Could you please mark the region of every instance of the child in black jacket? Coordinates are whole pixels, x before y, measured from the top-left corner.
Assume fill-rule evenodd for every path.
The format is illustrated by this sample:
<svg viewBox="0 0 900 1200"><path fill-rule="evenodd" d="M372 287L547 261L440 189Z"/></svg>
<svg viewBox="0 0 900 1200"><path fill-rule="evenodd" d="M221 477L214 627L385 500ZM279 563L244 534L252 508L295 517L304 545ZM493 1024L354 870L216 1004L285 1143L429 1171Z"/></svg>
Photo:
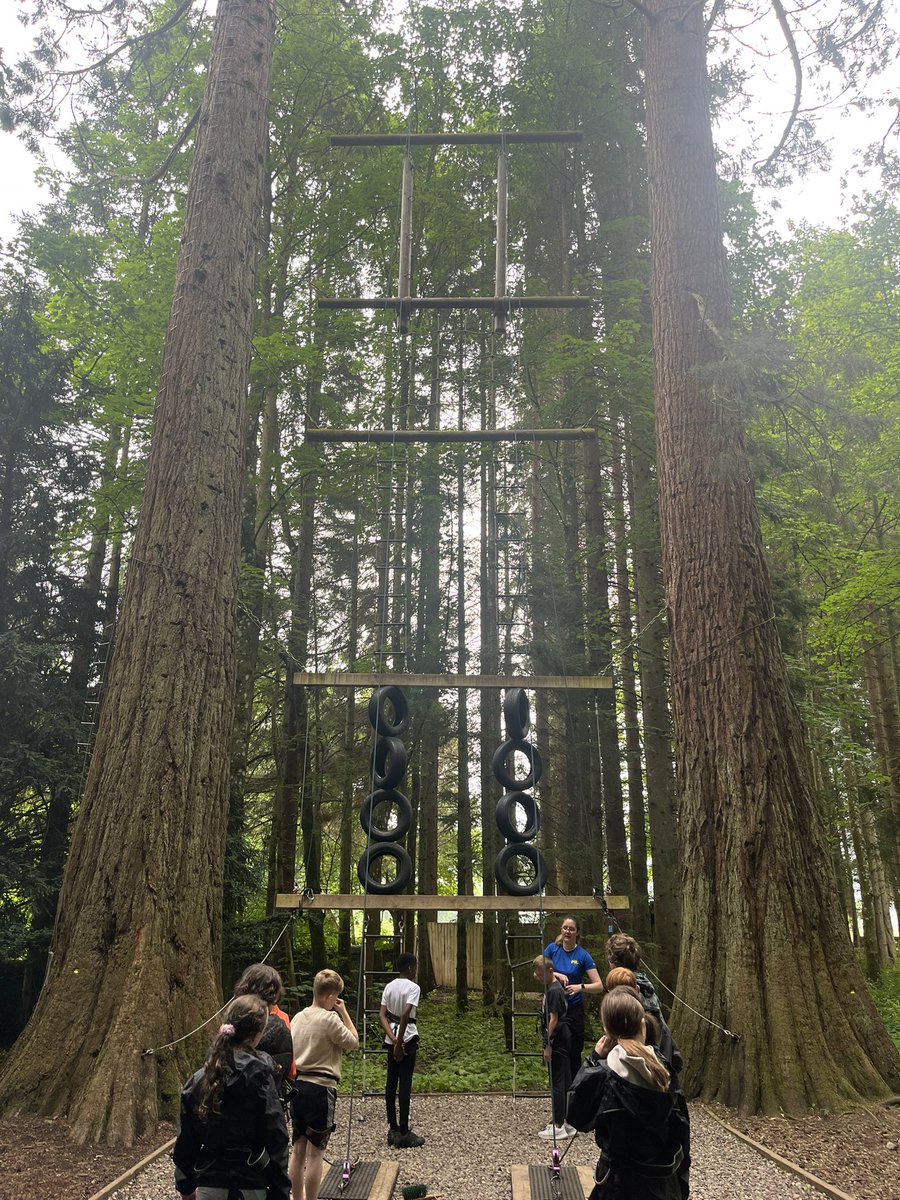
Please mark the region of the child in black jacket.
<svg viewBox="0 0 900 1200"><path fill-rule="evenodd" d="M203 1067L192 1076L182 1091L180 1128L173 1152L176 1188L184 1196L205 1200L210 1189L228 1189L228 1200L290 1200L290 1184L287 1172L288 1146L287 1130L269 1056L256 1050L269 1016L267 1005L259 996L247 995L234 999Z"/></svg>
<svg viewBox="0 0 900 1200"><path fill-rule="evenodd" d="M640 1001L628 988L617 988L604 998L601 1015L606 1034L575 1079L569 1094L567 1122L582 1132L593 1131L601 1152L590 1200L687 1200L689 1193L687 1173L689 1130L683 1096L671 1087L671 1073L652 1048L645 1044L644 1012Z"/></svg>

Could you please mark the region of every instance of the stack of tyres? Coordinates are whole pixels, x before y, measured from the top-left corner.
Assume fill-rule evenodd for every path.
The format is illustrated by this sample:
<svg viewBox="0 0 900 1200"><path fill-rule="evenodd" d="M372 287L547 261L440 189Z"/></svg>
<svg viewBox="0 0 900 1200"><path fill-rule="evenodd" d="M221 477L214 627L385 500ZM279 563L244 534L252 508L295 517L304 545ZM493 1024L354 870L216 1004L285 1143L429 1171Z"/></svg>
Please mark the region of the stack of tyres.
<svg viewBox="0 0 900 1200"><path fill-rule="evenodd" d="M407 765L407 750L400 736L406 731L409 721L408 705L402 689L395 686L383 686L374 691L368 704L368 716L376 735L371 762L371 777L373 789L360 809L360 821L367 835L367 846L358 863L357 872L361 884L367 893L380 895L399 894L408 885L412 876L412 863L409 855L400 842L411 829L412 811L408 798L398 790L405 776ZM397 864L394 878L384 883L371 869L384 858L393 858ZM397 812L396 824L390 829L384 820L379 823L378 809L386 813L392 808Z"/></svg>
<svg viewBox="0 0 900 1200"><path fill-rule="evenodd" d="M527 739L531 727L529 699L523 688L511 688L506 691L503 708L507 739L495 751L492 762L494 776L506 790L496 806L496 822L507 843L497 857L494 870L496 882L503 893L515 896L537 895L547 882L546 863L539 848L532 844L540 829L540 812L535 798L531 792L541 777L543 766L540 753ZM523 859L530 865L534 877L524 883L512 869L512 864ZM511 762L516 754L524 756L528 770L524 777L517 778ZM524 812L525 819L524 828L520 828L515 818L518 808Z"/></svg>

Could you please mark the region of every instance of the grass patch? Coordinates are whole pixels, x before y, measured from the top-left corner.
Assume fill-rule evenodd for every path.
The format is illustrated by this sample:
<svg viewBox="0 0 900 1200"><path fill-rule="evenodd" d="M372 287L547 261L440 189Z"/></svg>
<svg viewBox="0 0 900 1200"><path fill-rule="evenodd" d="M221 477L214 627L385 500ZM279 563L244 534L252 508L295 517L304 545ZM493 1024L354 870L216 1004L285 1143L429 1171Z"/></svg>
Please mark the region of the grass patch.
<svg viewBox="0 0 900 1200"><path fill-rule="evenodd" d="M475 1092L510 1091L513 1085L513 1059L506 1047L503 1016L483 1009L479 995L471 994L469 1011L457 1015L454 994L438 990L423 998L417 1018L420 1040L413 1090L432 1092ZM367 1054L364 1065L360 1054L356 1066L356 1091L361 1091L364 1068L365 1091L383 1091L386 1077L385 1052ZM516 1062L516 1091L547 1091L547 1071L539 1058L519 1058ZM517 1047L521 1050L538 1051L542 1047L534 1018L516 1018ZM379 1045L383 1034L376 1020L369 1025L368 1047ZM341 1092L349 1094L351 1073L350 1061L345 1060Z"/></svg>
<svg viewBox="0 0 900 1200"><path fill-rule="evenodd" d="M874 1002L896 1047L900 1050L900 965L882 971L878 982L869 984L871 994Z"/></svg>

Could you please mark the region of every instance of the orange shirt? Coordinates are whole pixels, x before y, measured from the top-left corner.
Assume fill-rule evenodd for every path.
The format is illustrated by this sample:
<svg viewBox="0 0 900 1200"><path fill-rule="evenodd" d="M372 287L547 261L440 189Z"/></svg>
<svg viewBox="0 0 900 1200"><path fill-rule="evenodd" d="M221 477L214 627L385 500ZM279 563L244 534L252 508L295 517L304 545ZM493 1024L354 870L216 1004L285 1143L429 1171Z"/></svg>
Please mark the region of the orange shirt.
<svg viewBox="0 0 900 1200"><path fill-rule="evenodd" d="M280 1018L290 1031L290 1019L286 1013L281 1010L277 1004L272 1007L272 1014ZM287 1076L291 1079L295 1079L297 1070L295 1058L292 1057L290 1070Z"/></svg>

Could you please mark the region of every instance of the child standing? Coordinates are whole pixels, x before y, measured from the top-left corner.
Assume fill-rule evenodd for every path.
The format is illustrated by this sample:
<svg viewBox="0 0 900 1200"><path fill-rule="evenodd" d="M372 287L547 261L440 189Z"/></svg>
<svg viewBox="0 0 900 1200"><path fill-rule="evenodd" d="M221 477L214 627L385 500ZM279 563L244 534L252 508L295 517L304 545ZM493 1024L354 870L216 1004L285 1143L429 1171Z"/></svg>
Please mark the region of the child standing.
<svg viewBox="0 0 900 1200"><path fill-rule="evenodd" d="M276 1078L283 1096L291 1089L286 1087L287 1081L293 1079L296 1073L290 1029L290 1020L278 1005L283 993L282 977L275 968L263 963L256 963L248 967L235 985L234 996L256 995L262 998L268 1006L269 1018L258 1048L271 1056L276 1066Z"/></svg>
<svg viewBox="0 0 900 1200"><path fill-rule="evenodd" d="M658 1044L662 1054L677 1075L681 1072L683 1064L682 1056L672 1036L662 1011L659 999L651 982L646 973L638 970L641 953L641 948L634 938L621 933L612 935L607 941L606 954L610 968L625 968L634 972L641 1002L646 1013L653 1017L658 1031Z"/></svg>
<svg viewBox="0 0 900 1200"><path fill-rule="evenodd" d="M410 1130L409 1121L412 1081L419 1040L416 1017L422 991L416 982L417 960L414 955L404 953L399 956L396 963L398 977L387 984L382 995L379 1013L380 1022L385 1033L384 1043L387 1053L387 1077L385 1093L388 1125L388 1145L397 1148L414 1148L424 1146L424 1139ZM399 1089L399 1123L397 1111L397 1095Z"/></svg>
<svg viewBox="0 0 900 1200"><path fill-rule="evenodd" d="M335 1111L337 1088L341 1078L342 1055L345 1050L355 1050L359 1043L357 1032L340 996L344 986L342 978L334 970L324 969L313 980L313 1003L294 1016L290 1023L297 1073L291 1104L293 1146L290 1158L289 1171L294 1200L316 1200L321 1179L323 1154L335 1125Z"/></svg>
<svg viewBox="0 0 900 1200"><path fill-rule="evenodd" d="M566 1100L571 1081L570 1047L570 1032L567 1017L567 999L564 987L555 979L553 959L539 954L534 960L532 973L543 989L540 1025L543 1044L543 1059L549 1070L552 1102L552 1119L550 1124L537 1135L544 1140L560 1140L573 1135L576 1130L566 1125Z"/></svg>
<svg viewBox="0 0 900 1200"><path fill-rule="evenodd" d="M567 1118L578 1131L593 1131L601 1152L589 1200L685 1200L688 1196L689 1131L686 1107L680 1093L671 1087L671 1075L652 1047L645 1044L644 1010L639 999L623 986L606 995L600 1012L606 1033L571 1087Z"/></svg>
<svg viewBox="0 0 900 1200"><path fill-rule="evenodd" d="M184 1197L197 1193L198 1200L208 1200L215 1189L227 1189L229 1194L240 1191L245 1200L290 1200L290 1183L287 1172L288 1135L269 1056L256 1050L269 1016L267 1004L258 996L248 995L234 999L211 1047L206 1064L191 1077L182 1092L180 1126L173 1153L176 1188Z"/></svg>

